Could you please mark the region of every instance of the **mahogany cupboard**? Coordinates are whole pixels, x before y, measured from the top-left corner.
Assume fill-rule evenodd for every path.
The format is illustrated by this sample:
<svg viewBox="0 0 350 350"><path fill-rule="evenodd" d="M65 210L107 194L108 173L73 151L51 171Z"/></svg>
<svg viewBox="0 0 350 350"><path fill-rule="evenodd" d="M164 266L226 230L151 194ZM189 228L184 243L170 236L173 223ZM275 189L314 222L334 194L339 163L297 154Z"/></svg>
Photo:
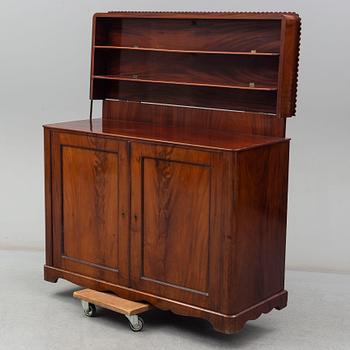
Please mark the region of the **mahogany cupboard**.
<svg viewBox="0 0 350 350"><path fill-rule="evenodd" d="M220 332L232 333L242 328L247 320L254 319L274 308L281 309L287 305L287 293L284 289L284 272L288 179L289 140L285 138L285 122L295 111L300 19L294 13L201 13L112 12L94 15L90 98L103 100L102 118L55 124L45 126L46 258L45 279L52 282L62 278L82 286L114 293L122 297L147 302L161 309L206 319Z"/></svg>

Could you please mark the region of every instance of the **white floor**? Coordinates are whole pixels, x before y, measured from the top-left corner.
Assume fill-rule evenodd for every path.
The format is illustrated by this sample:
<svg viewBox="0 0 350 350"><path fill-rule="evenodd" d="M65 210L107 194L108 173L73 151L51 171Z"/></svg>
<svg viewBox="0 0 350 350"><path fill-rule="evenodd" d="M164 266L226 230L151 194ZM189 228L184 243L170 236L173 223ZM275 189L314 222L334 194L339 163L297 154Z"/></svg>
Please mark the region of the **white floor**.
<svg viewBox="0 0 350 350"><path fill-rule="evenodd" d="M308 349L321 350L325 349L346 350L350 349L350 275L329 274L287 271L286 287L289 291L289 306L281 311L275 311L247 324L244 330L234 335L226 336L215 332L205 321L177 316L169 312L153 311L144 314L145 326L143 332L135 333L130 331L125 317L99 308L97 318L88 318L82 315L82 310L79 302L72 298L72 294L78 287L62 280L55 284L43 281L42 268L44 257L42 252L0 251L0 350L14 350L23 349L27 350L84 349L138 349L142 350L153 349L196 349L258 349L299 350Z"/></svg>

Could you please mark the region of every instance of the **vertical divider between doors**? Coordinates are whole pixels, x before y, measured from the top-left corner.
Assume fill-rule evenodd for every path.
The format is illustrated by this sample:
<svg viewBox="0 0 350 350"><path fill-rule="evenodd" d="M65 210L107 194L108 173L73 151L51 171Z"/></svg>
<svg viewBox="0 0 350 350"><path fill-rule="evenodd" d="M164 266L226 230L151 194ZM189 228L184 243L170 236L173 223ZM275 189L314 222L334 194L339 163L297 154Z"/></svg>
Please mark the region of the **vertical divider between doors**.
<svg viewBox="0 0 350 350"><path fill-rule="evenodd" d="M127 141L126 149L127 153L127 159L128 165L127 163L128 171L128 181L127 185L129 190L128 197L128 230L128 239L129 243L128 248L128 287L132 286L132 258L131 260L132 254L132 223L131 225L132 209L131 203L132 197L132 182L131 175L132 177L131 168L131 142Z"/></svg>

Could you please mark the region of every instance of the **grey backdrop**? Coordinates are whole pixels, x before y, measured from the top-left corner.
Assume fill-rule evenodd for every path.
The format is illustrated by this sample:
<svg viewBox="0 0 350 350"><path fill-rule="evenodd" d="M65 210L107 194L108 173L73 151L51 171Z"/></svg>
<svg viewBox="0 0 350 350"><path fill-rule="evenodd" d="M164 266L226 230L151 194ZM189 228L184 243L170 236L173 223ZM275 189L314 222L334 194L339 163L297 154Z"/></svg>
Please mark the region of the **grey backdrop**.
<svg viewBox="0 0 350 350"><path fill-rule="evenodd" d="M349 103L350 99L350 22L348 16L350 10L349 1L283 1L279 0L249 1L221 1L203 0L199 2L179 0L175 2L160 0L151 2L131 0L127 2L98 0L81 1L64 0L58 1L37 0L27 1L1 0L0 5L0 180L0 249L31 249L42 250L44 246L43 169L42 124L83 118L88 116L88 103L91 27L91 17L94 12L112 10L187 10L242 11L296 11L302 16L302 34L297 111L297 116L288 121L287 133L292 139L291 148L287 264L289 268L312 270L350 272L350 232L349 227L350 169L348 132L350 125Z"/></svg>

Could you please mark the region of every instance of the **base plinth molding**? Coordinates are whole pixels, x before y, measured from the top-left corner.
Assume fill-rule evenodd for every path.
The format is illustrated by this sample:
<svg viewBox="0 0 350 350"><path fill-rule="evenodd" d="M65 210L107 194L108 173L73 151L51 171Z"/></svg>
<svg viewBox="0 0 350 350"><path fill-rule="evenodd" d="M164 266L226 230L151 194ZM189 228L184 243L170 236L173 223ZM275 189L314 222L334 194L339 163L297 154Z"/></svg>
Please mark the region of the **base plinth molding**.
<svg viewBox="0 0 350 350"><path fill-rule="evenodd" d="M44 267L44 277L46 281L55 283L60 278L64 279L82 287L89 288L103 292L112 292L123 298L135 301L145 301L151 304L158 309L171 311L176 314L195 317L207 320L212 325L214 329L222 333L231 334L236 332L242 329L247 321L257 319L261 314L269 312L274 309L279 310L287 306L287 297L288 293L284 290L234 315L229 315L198 307L144 292L92 278L57 268L46 265Z"/></svg>

